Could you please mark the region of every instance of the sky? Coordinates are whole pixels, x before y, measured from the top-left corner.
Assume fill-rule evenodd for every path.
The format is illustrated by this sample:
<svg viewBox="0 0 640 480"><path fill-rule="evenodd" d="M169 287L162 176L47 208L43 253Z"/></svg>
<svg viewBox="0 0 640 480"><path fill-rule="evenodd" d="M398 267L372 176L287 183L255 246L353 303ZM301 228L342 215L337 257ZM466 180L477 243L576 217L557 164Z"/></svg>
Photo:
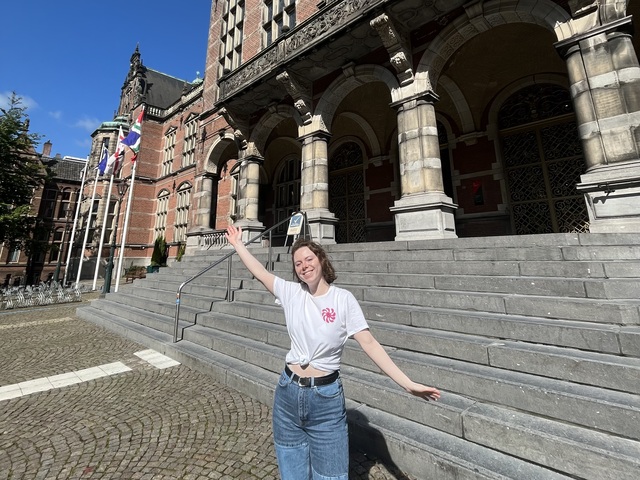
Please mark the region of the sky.
<svg viewBox="0 0 640 480"><path fill-rule="evenodd" d="M35 149L42 153L42 144L48 140L52 143L52 155L86 158L90 152L92 134L104 121L112 121L119 104L121 90L129 70L130 57L138 45L143 66L189 82L204 75L211 0L191 0L180 2L164 0L99 2L92 0L17 0L3 3L0 11L0 106L5 108L13 91L20 97L30 121L30 132L43 136Z"/></svg>

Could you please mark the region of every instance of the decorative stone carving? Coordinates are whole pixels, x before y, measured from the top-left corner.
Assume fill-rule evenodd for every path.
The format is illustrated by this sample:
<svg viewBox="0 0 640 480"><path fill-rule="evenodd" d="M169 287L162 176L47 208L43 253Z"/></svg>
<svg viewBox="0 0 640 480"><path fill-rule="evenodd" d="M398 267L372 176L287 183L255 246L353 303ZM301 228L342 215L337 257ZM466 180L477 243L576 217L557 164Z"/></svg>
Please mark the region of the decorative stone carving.
<svg viewBox="0 0 640 480"><path fill-rule="evenodd" d="M248 134L245 132L248 132L247 122L240 120L231 114L231 112L226 108L222 108L218 111L225 119L232 128L234 137L239 150L245 150L247 147L247 138Z"/></svg>
<svg viewBox="0 0 640 480"><path fill-rule="evenodd" d="M408 44L407 35L397 27L387 14L381 14L372 20L370 24L377 32L381 39L390 56L391 63L396 70L401 85L405 85L413 82L414 77L410 60L411 56L410 48L408 48Z"/></svg>
<svg viewBox="0 0 640 480"><path fill-rule="evenodd" d="M294 106L301 116L304 124L310 124L312 116L310 108L311 104L311 91L310 86L299 79L293 77L289 72L286 71L279 74L276 78L285 88L294 101Z"/></svg>
<svg viewBox="0 0 640 480"><path fill-rule="evenodd" d="M331 30L337 31L348 22L374 8L379 4L379 0L347 0L336 2L313 21L294 29L289 35L278 40L260 55L256 57L229 74L227 78L219 82L221 100L229 97L234 93L259 79L273 69L274 65L281 63L320 42L325 34Z"/></svg>

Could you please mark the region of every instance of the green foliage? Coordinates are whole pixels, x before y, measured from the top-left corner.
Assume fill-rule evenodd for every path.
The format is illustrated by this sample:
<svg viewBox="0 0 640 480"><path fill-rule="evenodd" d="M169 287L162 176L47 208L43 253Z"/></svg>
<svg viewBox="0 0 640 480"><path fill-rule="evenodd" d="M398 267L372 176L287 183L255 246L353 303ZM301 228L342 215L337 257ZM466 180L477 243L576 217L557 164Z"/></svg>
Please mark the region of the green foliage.
<svg viewBox="0 0 640 480"><path fill-rule="evenodd" d="M166 266L167 262L168 250L164 236L158 236L154 243L154 248L151 259L151 266Z"/></svg>
<svg viewBox="0 0 640 480"><path fill-rule="evenodd" d="M178 251L176 256L176 260L180 262L185 253L186 248L186 244L182 243L180 243L178 247Z"/></svg>
<svg viewBox="0 0 640 480"><path fill-rule="evenodd" d="M13 93L6 106L0 101L0 242L6 242L27 248L36 227L35 212L31 211L31 201L35 190L45 182L49 174L48 169L44 166L34 149L41 135L29 133L29 122L25 107L21 104L21 99Z"/></svg>

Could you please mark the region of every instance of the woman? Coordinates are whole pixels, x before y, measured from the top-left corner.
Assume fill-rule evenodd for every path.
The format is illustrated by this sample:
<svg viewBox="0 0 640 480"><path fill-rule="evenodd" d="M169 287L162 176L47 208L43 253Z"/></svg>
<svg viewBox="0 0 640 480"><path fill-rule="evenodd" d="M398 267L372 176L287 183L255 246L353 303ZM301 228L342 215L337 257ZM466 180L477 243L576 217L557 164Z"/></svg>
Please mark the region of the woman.
<svg viewBox="0 0 640 480"><path fill-rule="evenodd" d="M286 363L276 388L273 411L273 432L279 469L282 480L296 480L323 479L347 480L349 463L347 423L344 395L339 372L341 355L347 338L353 337L379 368L409 393L428 400L437 400L441 395L437 389L413 382L395 364L370 332L362 311L355 297L348 291L332 285L336 277L334 270L323 248L315 242L299 240L292 246L293 272L299 283L286 281L269 272L248 250L242 241L242 229L229 225L225 236L249 271L278 299L284 310L287 328L291 341L291 348L286 357Z"/></svg>

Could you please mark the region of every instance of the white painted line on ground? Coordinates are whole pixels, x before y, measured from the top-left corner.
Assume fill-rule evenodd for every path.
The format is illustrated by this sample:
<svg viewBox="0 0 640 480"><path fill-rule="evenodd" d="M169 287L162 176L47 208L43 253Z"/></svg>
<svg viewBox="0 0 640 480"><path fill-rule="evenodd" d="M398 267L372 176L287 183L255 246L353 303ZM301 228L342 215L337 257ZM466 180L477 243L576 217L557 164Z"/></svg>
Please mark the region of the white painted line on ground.
<svg viewBox="0 0 640 480"><path fill-rule="evenodd" d="M158 369L162 369L180 365L180 363L152 349L149 349L134 353L137 356L147 362Z"/></svg>
<svg viewBox="0 0 640 480"><path fill-rule="evenodd" d="M35 393L80 383L94 379L131 371L131 369L121 362L114 362L99 366L37 379L0 387L0 401L16 398Z"/></svg>
<svg viewBox="0 0 640 480"><path fill-rule="evenodd" d="M41 320L11 324L0 325L0 330L11 329L16 328L27 327L57 323L70 321L74 319L70 317L63 317L61 318L45 320Z"/></svg>

